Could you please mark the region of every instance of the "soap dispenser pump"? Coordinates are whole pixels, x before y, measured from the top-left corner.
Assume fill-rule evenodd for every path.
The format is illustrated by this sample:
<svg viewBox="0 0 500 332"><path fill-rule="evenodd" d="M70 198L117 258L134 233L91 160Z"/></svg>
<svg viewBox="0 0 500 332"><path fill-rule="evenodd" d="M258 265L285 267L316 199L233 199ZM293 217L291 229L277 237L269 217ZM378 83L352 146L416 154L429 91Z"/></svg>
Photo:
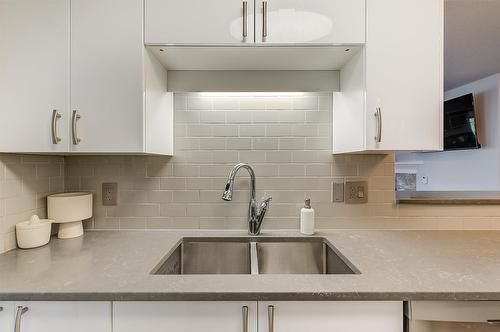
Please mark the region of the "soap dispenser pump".
<svg viewBox="0 0 500 332"><path fill-rule="evenodd" d="M310 199L306 197L304 206L301 210L300 213L300 232L305 235L313 235L314 233L315 222L314 217L314 210L311 206Z"/></svg>

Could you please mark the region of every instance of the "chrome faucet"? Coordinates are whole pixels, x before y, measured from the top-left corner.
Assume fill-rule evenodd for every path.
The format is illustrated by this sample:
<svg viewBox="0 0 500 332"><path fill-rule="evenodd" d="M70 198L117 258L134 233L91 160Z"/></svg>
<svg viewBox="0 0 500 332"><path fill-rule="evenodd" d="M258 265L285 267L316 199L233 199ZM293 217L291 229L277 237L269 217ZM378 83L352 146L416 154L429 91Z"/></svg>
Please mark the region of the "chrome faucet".
<svg viewBox="0 0 500 332"><path fill-rule="evenodd" d="M263 220L266 213L269 207L270 202L272 197L263 200L258 209L255 197L255 174L251 166L245 163L240 163L235 165L231 171L222 196L222 199L226 201L231 201L233 192L234 180L236 175L238 171L242 168L246 169L250 175L251 183L251 193L249 205L248 216L248 233L251 235L259 235Z"/></svg>

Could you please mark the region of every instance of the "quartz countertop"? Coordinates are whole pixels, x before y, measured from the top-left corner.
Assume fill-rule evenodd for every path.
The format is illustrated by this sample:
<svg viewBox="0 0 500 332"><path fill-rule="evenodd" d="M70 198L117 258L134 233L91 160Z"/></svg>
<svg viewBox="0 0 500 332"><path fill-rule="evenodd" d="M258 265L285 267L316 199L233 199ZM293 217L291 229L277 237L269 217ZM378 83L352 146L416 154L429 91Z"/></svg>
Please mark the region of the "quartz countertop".
<svg viewBox="0 0 500 332"><path fill-rule="evenodd" d="M500 232L492 231L375 231L352 230L346 231L321 231L315 235L327 238L351 262L360 270L362 274L350 275L151 275L151 271L182 237L205 236L247 236L245 231L89 231L80 238L64 240L52 238L50 244L40 248L28 250L14 250L0 255L0 300L77 300L112 301L129 300L133 301L178 300L500 300ZM264 231L262 236L301 236L298 232Z"/></svg>

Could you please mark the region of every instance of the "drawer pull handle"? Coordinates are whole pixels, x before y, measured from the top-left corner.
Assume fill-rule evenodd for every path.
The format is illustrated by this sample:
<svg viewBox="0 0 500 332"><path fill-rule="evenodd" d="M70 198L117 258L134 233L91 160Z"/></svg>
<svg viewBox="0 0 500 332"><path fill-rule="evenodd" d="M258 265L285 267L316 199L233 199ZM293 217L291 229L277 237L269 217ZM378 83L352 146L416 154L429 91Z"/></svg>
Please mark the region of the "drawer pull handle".
<svg viewBox="0 0 500 332"><path fill-rule="evenodd" d="M24 306L18 306L17 308L15 321L15 325L14 332L20 332L21 330L21 321L22 315L23 315L28 311L28 307Z"/></svg>
<svg viewBox="0 0 500 332"><path fill-rule="evenodd" d="M269 305L268 308L268 332L274 332L274 313L275 309L273 305Z"/></svg>
<svg viewBox="0 0 500 332"><path fill-rule="evenodd" d="M376 133L375 137L374 137L376 142L379 143L382 141L382 115L381 108L379 107L377 107L374 115L376 119L377 123L376 121L377 126Z"/></svg>
<svg viewBox="0 0 500 332"><path fill-rule="evenodd" d="M72 119L72 137L73 143L74 145L78 145L81 141L82 140L78 137L77 130L77 123L81 116L78 112L77 110L73 110Z"/></svg>
<svg viewBox="0 0 500 332"><path fill-rule="evenodd" d="M52 115L52 124L51 128L52 134L52 142L53 144L57 144L62 141L60 137L58 137L57 128L57 120L61 118L62 116L58 111L54 109Z"/></svg>
<svg viewBox="0 0 500 332"><path fill-rule="evenodd" d="M490 320L487 320L487 323L491 325L498 325L496 326L500 325L500 319L494 319Z"/></svg>
<svg viewBox="0 0 500 332"><path fill-rule="evenodd" d="M242 316L243 328L243 332L248 332L248 306L243 306L242 309Z"/></svg>
<svg viewBox="0 0 500 332"><path fill-rule="evenodd" d="M246 0L244 1L243 2L243 38L246 38L248 35L248 3Z"/></svg>
<svg viewBox="0 0 500 332"><path fill-rule="evenodd" d="M268 3L267 1L263 1L262 4L262 21L263 19L262 26L262 37L265 38L268 36Z"/></svg>

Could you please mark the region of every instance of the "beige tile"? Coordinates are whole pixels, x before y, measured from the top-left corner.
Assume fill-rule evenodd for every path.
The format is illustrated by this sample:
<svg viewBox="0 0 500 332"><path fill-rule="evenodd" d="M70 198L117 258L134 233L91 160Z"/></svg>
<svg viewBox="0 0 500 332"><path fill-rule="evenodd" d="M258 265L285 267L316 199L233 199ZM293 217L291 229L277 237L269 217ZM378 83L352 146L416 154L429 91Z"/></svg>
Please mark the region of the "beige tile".
<svg viewBox="0 0 500 332"><path fill-rule="evenodd" d="M279 141L278 138L268 137L260 137L256 138L252 138L252 148L258 150L277 150L279 145Z"/></svg>
<svg viewBox="0 0 500 332"><path fill-rule="evenodd" d="M266 130L266 136L273 137L292 136L292 128L291 126L287 124L283 124L279 125L271 124L273 125L267 125Z"/></svg>
<svg viewBox="0 0 500 332"><path fill-rule="evenodd" d="M318 96L305 96L301 97L293 98L293 109L300 110L314 110L318 109Z"/></svg>
<svg viewBox="0 0 500 332"><path fill-rule="evenodd" d="M281 114L277 111L265 110L267 111L256 111L252 112L252 120L254 123L258 123L262 122L267 123L275 123L279 121L279 114Z"/></svg>
<svg viewBox="0 0 500 332"><path fill-rule="evenodd" d="M242 137L261 137L265 136L266 127L263 125L240 125L239 130L239 136Z"/></svg>
<svg viewBox="0 0 500 332"><path fill-rule="evenodd" d="M292 138L280 138L279 141L279 149L282 150L304 150L306 141L306 139L302 137L294 137Z"/></svg>
<svg viewBox="0 0 500 332"><path fill-rule="evenodd" d="M250 138L244 138L232 137L226 139L226 145L227 149L234 150L247 150L251 149L252 145L252 139Z"/></svg>
<svg viewBox="0 0 500 332"><path fill-rule="evenodd" d="M250 111L241 111L237 110L239 111L227 111L226 114L226 120L228 124L245 123L251 123L252 121L252 112Z"/></svg>
<svg viewBox="0 0 500 332"><path fill-rule="evenodd" d="M190 110L209 110L213 109L213 105L212 100L210 97L199 97L195 95L188 95L187 100L187 109Z"/></svg>
<svg viewBox="0 0 500 332"><path fill-rule="evenodd" d="M201 111L200 114L200 122L205 123L225 123L226 121L226 112L222 111Z"/></svg>
<svg viewBox="0 0 500 332"><path fill-rule="evenodd" d="M212 128L212 133L213 137L236 137L238 136L239 128L237 125L226 124L224 125L213 125Z"/></svg>

